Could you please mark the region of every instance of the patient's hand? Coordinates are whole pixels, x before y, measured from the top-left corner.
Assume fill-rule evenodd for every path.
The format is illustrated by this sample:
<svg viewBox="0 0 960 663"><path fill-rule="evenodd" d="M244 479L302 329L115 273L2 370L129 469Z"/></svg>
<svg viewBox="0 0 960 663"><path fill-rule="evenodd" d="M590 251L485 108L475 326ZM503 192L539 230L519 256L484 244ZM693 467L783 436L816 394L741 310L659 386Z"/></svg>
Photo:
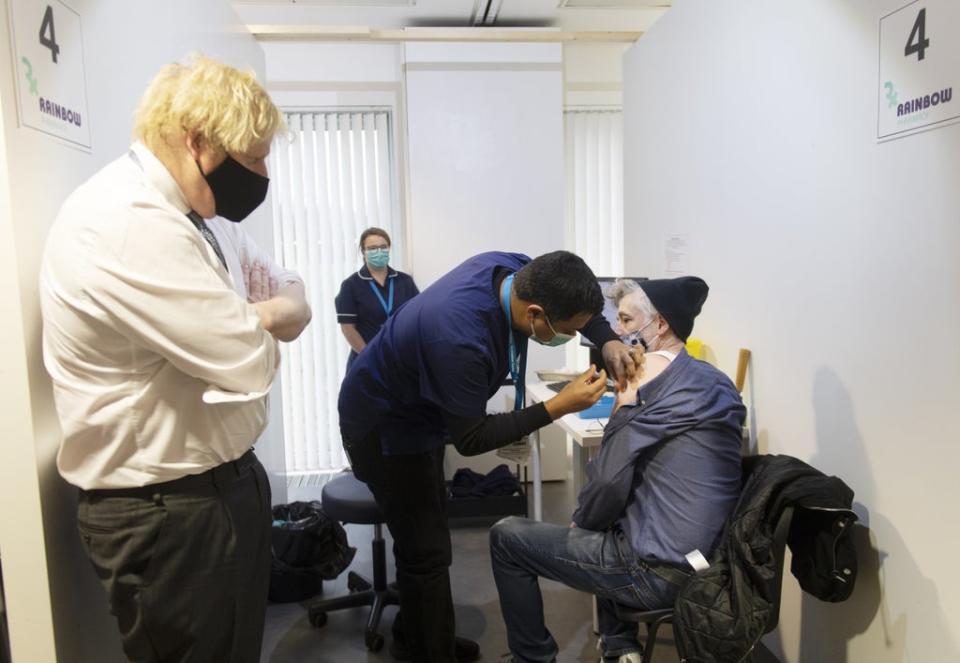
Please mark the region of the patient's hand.
<svg viewBox="0 0 960 663"><path fill-rule="evenodd" d="M618 340L611 340L604 344L601 351L605 366L610 370L612 379L616 382L616 391L622 391L630 380L634 379L642 371L644 360L644 351L642 346L629 346Z"/></svg>

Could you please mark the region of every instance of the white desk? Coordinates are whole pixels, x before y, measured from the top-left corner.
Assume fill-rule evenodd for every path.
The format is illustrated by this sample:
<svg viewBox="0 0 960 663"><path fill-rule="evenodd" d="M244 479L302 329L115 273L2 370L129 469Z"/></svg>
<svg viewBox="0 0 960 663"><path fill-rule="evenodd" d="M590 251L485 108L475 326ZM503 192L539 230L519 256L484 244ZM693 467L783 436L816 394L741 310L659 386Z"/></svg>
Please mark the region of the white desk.
<svg viewBox="0 0 960 663"><path fill-rule="evenodd" d="M554 421L552 425L557 425L573 439L573 453L574 487L576 494L582 488L585 468L591 456L600 446L603 434L602 427L606 425L608 419L582 419L576 414L571 414ZM534 501L533 518L537 521L542 520L542 483L540 461L540 443L539 432L534 432L531 436L531 454L530 458ZM557 394L544 383L536 382L525 385L527 403L531 404L548 400Z"/></svg>

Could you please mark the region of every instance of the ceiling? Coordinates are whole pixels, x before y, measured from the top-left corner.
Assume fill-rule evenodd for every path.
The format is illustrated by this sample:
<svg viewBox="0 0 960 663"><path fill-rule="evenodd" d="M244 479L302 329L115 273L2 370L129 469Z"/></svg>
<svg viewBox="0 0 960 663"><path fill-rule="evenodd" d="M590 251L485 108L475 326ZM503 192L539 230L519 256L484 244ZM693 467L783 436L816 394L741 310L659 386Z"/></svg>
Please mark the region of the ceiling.
<svg viewBox="0 0 960 663"><path fill-rule="evenodd" d="M493 26L502 28L521 27L548 27L568 31L645 31L670 8L673 0L232 0L232 4L244 22L249 25L272 25L363 26L373 29L393 29L411 27L454 27Z"/></svg>

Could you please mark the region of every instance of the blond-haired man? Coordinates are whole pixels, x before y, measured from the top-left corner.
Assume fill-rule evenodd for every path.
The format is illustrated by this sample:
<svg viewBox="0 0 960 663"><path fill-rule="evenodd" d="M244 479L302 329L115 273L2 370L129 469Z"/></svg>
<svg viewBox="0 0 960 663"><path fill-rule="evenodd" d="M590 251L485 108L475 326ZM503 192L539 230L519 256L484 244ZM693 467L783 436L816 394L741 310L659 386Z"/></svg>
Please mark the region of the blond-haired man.
<svg viewBox="0 0 960 663"><path fill-rule="evenodd" d="M239 223L263 201L268 187L266 159L273 136L284 127L281 114L252 75L198 55L185 63L165 66L150 84L137 111L134 146L83 184L66 200L48 236L41 273L44 353L64 434L57 465L64 479L80 488L77 526L116 617L127 658L132 661L259 661L270 561L270 494L266 476L251 448L266 423L266 397L278 365L277 339L294 339L310 319L301 282L294 275L248 299L241 296L229 269L232 246L223 246L204 221L217 215Z"/></svg>

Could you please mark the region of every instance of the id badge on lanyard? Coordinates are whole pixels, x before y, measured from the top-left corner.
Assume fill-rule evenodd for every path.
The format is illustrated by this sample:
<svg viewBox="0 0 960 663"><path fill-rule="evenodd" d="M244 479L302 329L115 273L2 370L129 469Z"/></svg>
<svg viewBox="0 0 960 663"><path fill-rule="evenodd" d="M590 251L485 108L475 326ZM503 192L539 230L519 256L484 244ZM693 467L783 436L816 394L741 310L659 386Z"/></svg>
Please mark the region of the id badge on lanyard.
<svg viewBox="0 0 960 663"><path fill-rule="evenodd" d="M394 301L394 289L395 279L388 278L389 285L388 288L388 299L385 301L373 280L368 281L370 287L381 304L387 317L389 318L392 312Z"/></svg>
<svg viewBox="0 0 960 663"><path fill-rule="evenodd" d="M510 374L515 386L515 410L523 409L525 401L526 345L526 338L522 341L523 348L518 348L512 326L512 316L510 304L510 294L512 290L512 285L515 275L511 274L504 279L501 291L501 297L506 314L508 327L508 345Z"/></svg>
<svg viewBox="0 0 960 663"><path fill-rule="evenodd" d="M508 323L508 343L510 372L515 386L515 411L523 409L525 402L525 385L527 338L522 338L522 347L518 348L512 324L512 316L510 304L510 296L514 275L512 274L504 279L501 295ZM504 446L495 452L498 456L514 463L525 463L529 460L531 444L528 436L523 436L520 440Z"/></svg>

